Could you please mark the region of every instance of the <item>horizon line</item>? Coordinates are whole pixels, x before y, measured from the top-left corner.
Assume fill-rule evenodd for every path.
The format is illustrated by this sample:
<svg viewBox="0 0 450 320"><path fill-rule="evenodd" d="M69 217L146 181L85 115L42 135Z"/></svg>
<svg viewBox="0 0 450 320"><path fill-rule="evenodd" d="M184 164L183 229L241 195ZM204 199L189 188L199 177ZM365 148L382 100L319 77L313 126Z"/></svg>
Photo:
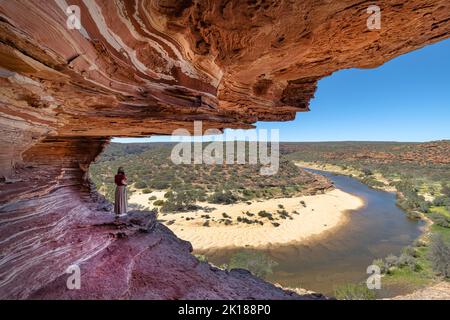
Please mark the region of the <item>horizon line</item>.
<svg viewBox="0 0 450 320"><path fill-rule="evenodd" d="M336 140L298 141L278 141L278 143L352 143L356 142L361 143L420 143L443 142L450 142L450 138L444 138L442 139L433 140L413 141L386 140ZM113 141L114 137L110 142L115 143L126 144L141 143L171 143L190 142L188 141L151 141L135 142L131 142ZM258 142L262 140L219 140L217 141L190 141L191 143L198 142L204 143L215 142L231 142L229 141L238 142ZM135 137L129 138L114 138L116 139L151 139L147 137L140 138ZM265 142L273 142L272 140L268 140Z"/></svg>

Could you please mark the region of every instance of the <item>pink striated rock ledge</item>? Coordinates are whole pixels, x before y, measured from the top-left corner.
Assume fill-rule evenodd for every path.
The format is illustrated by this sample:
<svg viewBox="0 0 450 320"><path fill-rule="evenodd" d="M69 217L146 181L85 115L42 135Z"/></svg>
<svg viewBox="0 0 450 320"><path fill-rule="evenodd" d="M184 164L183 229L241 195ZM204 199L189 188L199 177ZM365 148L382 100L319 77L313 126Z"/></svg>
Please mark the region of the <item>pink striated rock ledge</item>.
<svg viewBox="0 0 450 320"><path fill-rule="evenodd" d="M228 272L199 261L191 254L192 248L191 243L179 239L166 227L156 221L154 213L134 211L128 216L116 220L111 214L100 213L87 224L76 226L81 229L89 229L91 234L98 232L111 239L110 243L89 259L79 263L81 274L81 288L77 290L67 290L66 282L70 274L62 274L29 295L29 299L325 299L325 297L315 294L306 294L301 296L292 291L285 291L252 275L247 270L235 269Z"/></svg>

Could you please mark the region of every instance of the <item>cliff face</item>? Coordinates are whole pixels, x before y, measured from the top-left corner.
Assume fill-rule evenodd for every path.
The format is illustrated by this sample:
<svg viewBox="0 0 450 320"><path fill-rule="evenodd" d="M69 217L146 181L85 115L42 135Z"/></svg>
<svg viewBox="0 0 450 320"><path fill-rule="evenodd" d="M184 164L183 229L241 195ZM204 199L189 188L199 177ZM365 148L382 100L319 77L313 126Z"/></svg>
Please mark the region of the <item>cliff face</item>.
<svg viewBox="0 0 450 320"><path fill-rule="evenodd" d="M382 28L373 32L366 28L367 8L373 1L350 0L340 1L237 1L184 1L82 0L28 1L0 1L0 178L0 298L27 298L39 291L48 296L44 289L60 279L68 265L78 261L103 263L105 267L120 257L117 249L104 253L118 241L105 227L86 227L107 205L91 189L85 175L90 164L112 136L145 136L155 134L169 134L176 128L192 129L193 120L203 120L203 128L249 128L258 120L292 121L297 111L307 111L318 80L337 70L350 67L373 68L398 55L450 37L450 4L448 0L392 0L376 1L381 8ZM81 29L68 29L66 11L68 4L80 7ZM127 245L142 246L142 236L130 235ZM124 294L113 297L150 297L146 294ZM96 297L110 297L99 286ZM165 297L187 297L187 294L169 295ZM220 297L237 297L229 293ZM132 257L122 256L124 262ZM151 282L142 282L151 288Z"/></svg>

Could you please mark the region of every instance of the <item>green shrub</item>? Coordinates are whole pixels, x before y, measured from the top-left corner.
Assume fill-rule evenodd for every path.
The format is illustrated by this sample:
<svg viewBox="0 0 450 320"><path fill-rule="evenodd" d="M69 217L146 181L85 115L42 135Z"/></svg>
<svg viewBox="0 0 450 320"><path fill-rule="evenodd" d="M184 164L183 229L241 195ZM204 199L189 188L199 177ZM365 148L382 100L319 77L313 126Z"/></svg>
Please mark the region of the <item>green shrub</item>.
<svg viewBox="0 0 450 320"><path fill-rule="evenodd" d="M157 197L153 195L154 196L150 196L148 199L149 201L153 201L157 199Z"/></svg>
<svg viewBox="0 0 450 320"><path fill-rule="evenodd" d="M287 211L283 209L284 210L277 210L277 212L283 220L284 219L288 218L292 219L292 218Z"/></svg>
<svg viewBox="0 0 450 320"><path fill-rule="evenodd" d="M272 213L268 212L264 210L258 212L258 216L263 217L261 218L266 218L270 220L273 220Z"/></svg>
<svg viewBox="0 0 450 320"><path fill-rule="evenodd" d="M208 199L208 202L216 204L230 204L235 203L239 200L238 199L231 191L227 190L228 191L217 191L212 194Z"/></svg>
<svg viewBox="0 0 450 320"><path fill-rule="evenodd" d="M365 184L373 188L379 187L383 187L384 185L383 183L377 180L371 176L365 176L361 181Z"/></svg>
<svg viewBox="0 0 450 320"><path fill-rule="evenodd" d="M419 270L419 266L416 259L412 256L408 254L402 253L398 259L397 265L400 267L406 267L410 268L411 271L417 271Z"/></svg>
<svg viewBox="0 0 450 320"><path fill-rule="evenodd" d="M252 190L244 189L242 192L242 194L246 197L250 198L254 196L254 192Z"/></svg>
<svg viewBox="0 0 450 320"><path fill-rule="evenodd" d="M334 292L335 297L340 300L373 300L377 297L374 291L367 288L367 286L363 284L346 284L337 287Z"/></svg>
<svg viewBox="0 0 450 320"><path fill-rule="evenodd" d="M416 247L427 247L427 242L420 238L418 239L417 239L413 242L413 246Z"/></svg>
<svg viewBox="0 0 450 320"><path fill-rule="evenodd" d="M422 217L420 213L416 211L406 211L405 213L408 218L414 220L420 220L421 218Z"/></svg>
<svg viewBox="0 0 450 320"><path fill-rule="evenodd" d="M439 234L440 235L434 235L431 242L430 247L429 254L429 258L432 264L433 270L440 275L446 278L450 278L450 244L445 242L443 237Z"/></svg>
<svg viewBox="0 0 450 320"><path fill-rule="evenodd" d="M386 271L385 263L384 263L383 259L375 259L374 261L373 259L372 265L375 265L379 267L381 272L381 273L385 273Z"/></svg>
<svg viewBox="0 0 450 320"><path fill-rule="evenodd" d="M396 267L398 266L398 262L399 258L397 256L390 254L385 259L385 265L388 270L391 268Z"/></svg>
<svg viewBox="0 0 450 320"><path fill-rule="evenodd" d="M148 194L152 192L152 190L148 188L146 188L141 192L144 194Z"/></svg>
<svg viewBox="0 0 450 320"><path fill-rule="evenodd" d="M430 210L430 205L428 201L423 201L419 203L419 210L424 213L428 213Z"/></svg>
<svg viewBox="0 0 450 320"><path fill-rule="evenodd" d="M362 168L361 172L362 171L364 175L369 176L373 175L373 173L370 169L365 167L366 168Z"/></svg>
<svg viewBox="0 0 450 320"><path fill-rule="evenodd" d="M166 181L155 180L157 181L152 181L149 186L155 189L161 190L168 189L170 187L170 183Z"/></svg>
<svg viewBox="0 0 450 320"><path fill-rule="evenodd" d="M258 221L256 220L251 220L245 217L237 217L237 221L240 222L246 223L249 224L258 223Z"/></svg>
<svg viewBox="0 0 450 320"><path fill-rule="evenodd" d="M165 202L164 200L157 200L153 202L153 205L158 206L163 206Z"/></svg>
<svg viewBox="0 0 450 320"><path fill-rule="evenodd" d="M164 194L164 198L170 198L174 196L174 193L171 191L169 191Z"/></svg>
<svg viewBox="0 0 450 320"><path fill-rule="evenodd" d="M168 198L167 199L161 209L162 212L179 212L195 210L200 207L194 204L196 200L196 195L195 191L191 190L184 190L186 191L168 192L164 195Z"/></svg>
<svg viewBox="0 0 450 320"><path fill-rule="evenodd" d="M134 187L137 189L142 189L147 188L147 184L143 181L138 181L134 183Z"/></svg>
<svg viewBox="0 0 450 320"><path fill-rule="evenodd" d="M436 206L444 206L448 203L450 203L450 199L444 196L439 196L441 197L436 197L433 201L433 205Z"/></svg>
<svg viewBox="0 0 450 320"><path fill-rule="evenodd" d="M194 255L197 259L198 261L203 262L208 262L207 257L205 255L199 254L194 254Z"/></svg>
<svg viewBox="0 0 450 320"><path fill-rule="evenodd" d="M418 257L418 254L417 249L412 246L408 246L403 248L402 253L403 253L416 258Z"/></svg>
<svg viewBox="0 0 450 320"><path fill-rule="evenodd" d="M229 269L238 268L249 270L253 274L259 277L264 278L273 273L273 269L278 263L265 254L261 252L252 250L244 250L236 253L231 256L228 266Z"/></svg>
<svg viewBox="0 0 450 320"><path fill-rule="evenodd" d="M245 214L250 217L254 216L255 214L248 211L246 211Z"/></svg>
<svg viewBox="0 0 450 320"><path fill-rule="evenodd" d="M445 196L450 198L450 185L448 184L446 184L442 183L441 189L441 193Z"/></svg>
<svg viewBox="0 0 450 320"><path fill-rule="evenodd" d="M433 222L434 223L437 225L442 226L440 227L450 228L450 219L449 219L442 215L438 213L433 213L435 212L431 213L430 212L429 216Z"/></svg>
<svg viewBox="0 0 450 320"><path fill-rule="evenodd" d="M404 248L402 254L398 257L394 255L390 254L384 259L379 259L373 260L372 264L380 267L381 273L390 273L395 268L399 268L408 267L412 271L416 271L420 270L420 266L417 261L416 256L417 258L417 250L409 246Z"/></svg>

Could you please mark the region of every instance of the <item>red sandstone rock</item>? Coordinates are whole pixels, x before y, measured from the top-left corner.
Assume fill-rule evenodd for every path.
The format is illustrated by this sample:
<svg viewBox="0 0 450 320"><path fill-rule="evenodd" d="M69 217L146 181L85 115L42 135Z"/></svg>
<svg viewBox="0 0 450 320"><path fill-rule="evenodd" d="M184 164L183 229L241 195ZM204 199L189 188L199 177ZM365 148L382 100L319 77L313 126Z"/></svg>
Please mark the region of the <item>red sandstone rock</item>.
<svg viewBox="0 0 450 320"><path fill-rule="evenodd" d="M341 69L354 67L365 68L375 67L399 55L450 36L450 2L446 0L377 0L382 12L382 29L370 32L366 26L367 8L373 1L346 0L340 1L317 0L294 1L178 1L174 0L132 1L71 0L39 1L18 0L0 2L0 244L0 298L57 297L123 298L130 297L178 298L185 297L243 297L254 291L254 297L286 297L280 291L247 275L205 270L208 266L197 267L191 256L165 270L171 275L187 270L194 273L171 283L175 290L164 292L153 277L169 262L161 258L159 266L153 265L150 256L158 258L163 246L144 250L142 259L136 267L136 280L125 281L126 272L109 274L110 267L126 266L135 259L120 250L125 247L137 253L147 241L156 241L157 235L130 234L125 240L109 236L112 227L95 227L89 221L98 221L98 208L106 206L91 189L86 174L89 165L112 136L144 136L154 134L169 134L176 128L192 128L193 120L203 120L203 128L249 128L258 120L293 120L297 111L306 111L319 79ZM65 293L60 284L65 268L75 261L86 261L90 277L107 277L124 291L113 294L93 280L91 292ZM66 25L66 3L78 5L81 10L81 30L69 30ZM195 276L209 281L207 285L196 285ZM177 251L176 240L170 238L171 245L172 255ZM150 293L146 285L156 285L156 293ZM222 293L214 293L215 288L223 288ZM184 260L188 269L181 269ZM181 283L190 289L184 292Z"/></svg>
<svg viewBox="0 0 450 320"><path fill-rule="evenodd" d="M68 290L66 284L68 274L61 275L31 295L30 299L52 299L56 298L71 299L197 299L315 299L324 298L313 294L300 296L291 291L285 291L251 275L247 270L232 270L228 272L199 261L191 254L192 248L190 243L179 239L165 226L155 222L155 217L150 213L136 212L118 222L113 222L113 217L97 216L99 220L78 228L88 228L92 233L100 232L115 240L88 261L79 263L81 271L81 290Z"/></svg>

